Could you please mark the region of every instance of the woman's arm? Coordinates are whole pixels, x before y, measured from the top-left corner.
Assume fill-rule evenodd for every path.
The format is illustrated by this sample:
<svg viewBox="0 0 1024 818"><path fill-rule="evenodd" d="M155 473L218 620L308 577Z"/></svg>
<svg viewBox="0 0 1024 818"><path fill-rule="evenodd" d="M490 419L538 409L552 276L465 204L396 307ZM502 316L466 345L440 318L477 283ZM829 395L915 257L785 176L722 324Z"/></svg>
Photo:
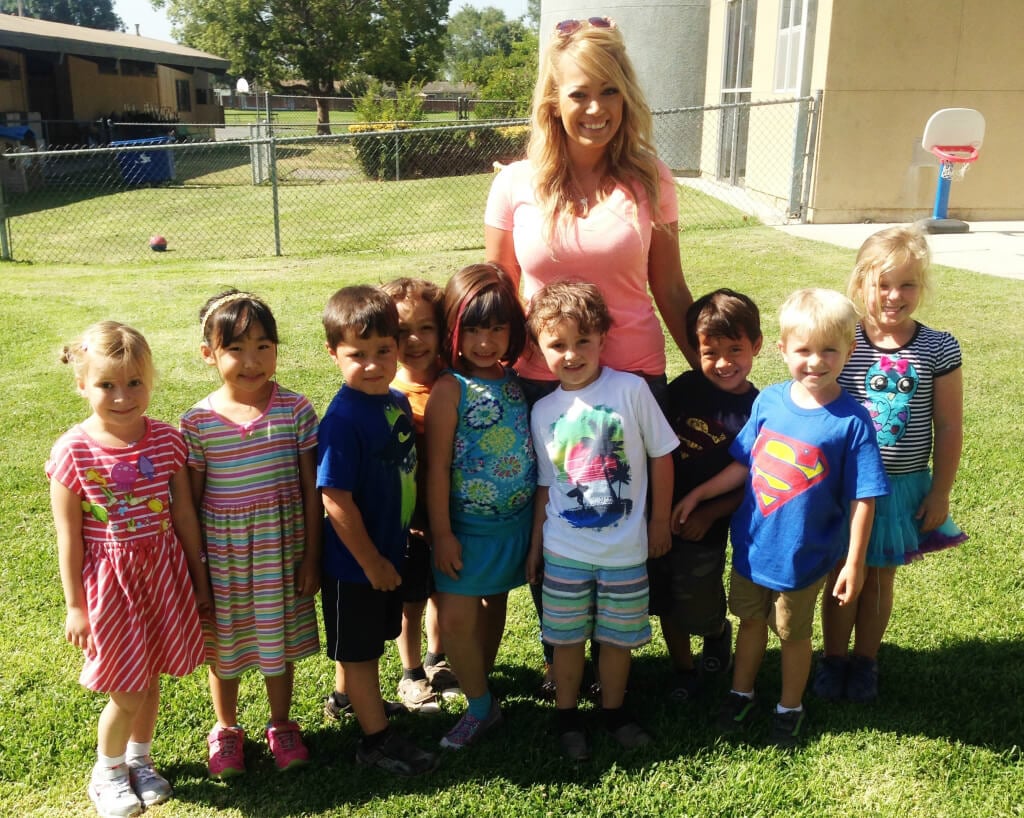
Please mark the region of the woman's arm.
<svg viewBox="0 0 1024 818"><path fill-rule="evenodd" d="M485 225L484 231L485 241L485 257L487 261L500 265L510 277L518 291L521 274L521 270L515 252L513 235L511 231Z"/></svg>
<svg viewBox="0 0 1024 818"><path fill-rule="evenodd" d="M686 337L685 322L686 311L694 300L682 273L678 235L678 221L652 229L651 244L648 259L648 283L657 308L674 341L692 368L698 371L700 364L696 350L692 349Z"/></svg>
<svg viewBox="0 0 1024 818"><path fill-rule="evenodd" d="M433 386L425 411L425 433L430 455L428 462L427 504L436 568L453 579L458 579L458 571L462 568L461 545L452 531L450 515L450 473L455 432L458 421L458 405L461 394L460 386L454 377L446 375L438 379Z"/></svg>
<svg viewBox="0 0 1024 818"><path fill-rule="evenodd" d="M931 488L919 507L915 516L920 522L921 531L930 531L941 525L949 515L949 498L960 462L963 442L963 403L962 368L958 368L935 379L933 402L933 472Z"/></svg>

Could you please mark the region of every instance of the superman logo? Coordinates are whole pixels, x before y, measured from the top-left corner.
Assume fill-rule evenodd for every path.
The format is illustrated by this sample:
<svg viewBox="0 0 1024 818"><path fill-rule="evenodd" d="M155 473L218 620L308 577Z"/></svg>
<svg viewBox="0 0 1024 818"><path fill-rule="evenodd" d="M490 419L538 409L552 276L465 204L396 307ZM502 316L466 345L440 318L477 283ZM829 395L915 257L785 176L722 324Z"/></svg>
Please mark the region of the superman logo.
<svg viewBox="0 0 1024 818"><path fill-rule="evenodd" d="M828 463L818 448L774 432L762 429L752 452L753 476L751 485L761 513L767 516L826 477L829 471Z"/></svg>

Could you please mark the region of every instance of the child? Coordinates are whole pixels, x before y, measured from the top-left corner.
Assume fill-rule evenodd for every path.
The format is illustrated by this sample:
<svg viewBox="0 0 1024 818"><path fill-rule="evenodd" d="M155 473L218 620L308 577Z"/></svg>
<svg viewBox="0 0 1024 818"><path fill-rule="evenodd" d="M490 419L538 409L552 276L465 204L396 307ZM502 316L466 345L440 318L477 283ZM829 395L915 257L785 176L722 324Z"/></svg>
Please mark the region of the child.
<svg viewBox="0 0 1024 818"><path fill-rule="evenodd" d="M782 691L772 722L772 743L789 747L801 739L805 721L802 699L811 664L811 638L816 599L830 570L846 554L831 592L843 606L854 601L861 588L875 498L889 491L868 413L840 388L836 379L853 352L857 313L849 299L832 290L804 289L792 294L781 306L779 347L792 380L765 388L755 400L751 416L729 449L736 461L687 494L673 510L673 517L682 528L702 501L745 486L743 502L732 518L733 567L729 597L730 610L740 621L735 652L732 688L720 711L720 727L728 732L745 727L754 709L754 684L766 647L769 626L781 639Z"/></svg>
<svg viewBox="0 0 1024 818"><path fill-rule="evenodd" d="M459 271L447 284L444 300L446 329L443 354L452 367L438 378L431 393L425 418L428 450L428 502L443 641L468 702L468 711L440 742L443 748L457 750L466 747L503 720L499 704L488 689L487 676L493 666L504 627L508 591L525 582L524 564L529 541L536 466L524 396L516 375L507 365L518 358L525 343L525 317L511 280L496 264L473 264Z"/></svg>
<svg viewBox="0 0 1024 818"><path fill-rule="evenodd" d="M949 519L949 497L961 456L963 401L960 345L952 335L922 326L912 317L927 286L929 254L924 235L914 227L893 227L874 234L861 247L849 284L849 296L861 307L863 318L857 329L857 349L838 382L870 411L893 494L879 500L868 550L865 589L856 604L840 608L831 598L823 599L824 657L818 664L812 689L822 698L869 702L878 696L877 654L892 612L895 568L929 552L953 546L968 539ZM852 631L856 633L852 653L847 652ZM935 473L929 474L929 454Z"/></svg>
<svg viewBox="0 0 1024 818"><path fill-rule="evenodd" d="M758 391L747 378L762 344L759 310L749 297L728 289L719 289L698 299L686 312L686 330L700 360L700 369L684 372L668 385L668 419L681 443L674 453L674 499L676 503L688 492L730 464L729 446L750 415ZM670 694L677 702L692 699L699 693L703 675L725 671L731 659L732 627L726 616L726 599L723 580L729 520L743 498L741 488L702 503L682 528L675 526L671 549L668 555L650 563L651 613L658 616L675 675ZM690 644L690 634L704 637L700 671L695 667Z"/></svg>
<svg viewBox="0 0 1024 818"><path fill-rule="evenodd" d="M315 481L316 415L307 398L280 387L274 379L279 341L276 322L268 306L254 295L231 289L209 299L200 311L202 359L219 373L222 385L183 414L180 425L189 449L188 463L193 497L200 514L213 595L213 615L206 627L206 657L211 697L217 722L207 736L209 774L216 779L245 773L243 750L245 732L237 723L240 676L249 669L258 669L263 675L271 712L264 732L278 770L304 765L309 759L297 725L290 717L295 662L319 651L314 596L319 586L319 559L322 513Z"/></svg>
<svg viewBox="0 0 1024 818"><path fill-rule="evenodd" d="M87 790L100 816L126 817L169 798L171 785L155 770L150 752L159 708L159 674L186 676L202 663L203 645L198 611L209 611L209 586L202 561L199 528L189 494L185 444L174 427L146 417L154 376L150 347L136 329L109 320L89 327L78 341L64 348L62 361L73 366L78 392L90 403L91 415L56 441L46 466L58 544L60 573L67 608L65 639L86 654L79 682L88 689L110 694L98 724L98 758Z"/></svg>
<svg viewBox="0 0 1024 818"><path fill-rule="evenodd" d="M397 642L404 672L398 686L398 698L411 712L439 712L436 698L439 693L451 697L458 694L458 683L444 655L437 618L437 607L433 597L433 584L426 504L426 469L424 416L427 399L440 370L440 346L443 323L443 293L435 284L420 279L400 278L381 286L395 302L399 317L398 373L391 384L409 399L416 431L417 457L417 502L409 537L401 590L404 601L402 632ZM425 663L421 653L422 624L425 610L428 649Z"/></svg>
<svg viewBox="0 0 1024 818"><path fill-rule="evenodd" d="M390 385L397 371L399 320L394 301L378 288L356 285L338 290L328 302L323 315L327 350L345 380L320 424L317 481L329 521L324 530L322 600L328 656L340 665L335 684L342 682L363 734L357 746L356 760L406 777L431 771L438 766L439 755L423 751L389 726L380 690L379 663L387 642L400 636L402 620L401 573L416 495L414 432L408 400Z"/></svg>
<svg viewBox="0 0 1024 818"><path fill-rule="evenodd" d="M562 751L573 760L589 759L590 751L577 708L586 641L591 638L600 645L598 664L604 725L612 737L627 749L649 743L652 737L622 708L632 650L650 641L646 559L663 555L671 545L669 527L673 481L671 453L679 443L642 377L600 366L599 359L611 321L603 296L594 284L564 282L545 285L531 298L528 323L530 335L561 387L534 404L531 427L538 458L538 486L527 573L531 583L538 580L543 563L542 622L545 641L553 645L558 731ZM649 519L643 514L649 485L651 494Z"/></svg>

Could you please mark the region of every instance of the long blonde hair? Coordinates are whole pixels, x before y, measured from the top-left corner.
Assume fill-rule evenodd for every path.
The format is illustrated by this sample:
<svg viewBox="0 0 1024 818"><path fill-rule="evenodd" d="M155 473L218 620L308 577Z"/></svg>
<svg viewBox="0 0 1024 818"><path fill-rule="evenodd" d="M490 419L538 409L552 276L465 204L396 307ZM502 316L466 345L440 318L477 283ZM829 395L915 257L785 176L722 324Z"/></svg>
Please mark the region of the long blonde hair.
<svg viewBox="0 0 1024 818"><path fill-rule="evenodd" d="M546 236L550 239L559 221L569 221L575 217L577 198L568 161L568 138L558 113L559 89L557 79L560 60L564 57L574 60L584 72L619 89L623 100L622 123L608 148L605 178L622 184L632 191L637 183L647 195L653 218L657 214L660 202L659 170L652 138L653 122L650 110L638 82L621 34L615 26L603 27L585 24L568 36L556 32L545 51L533 95L531 119L532 125L527 154L536 174L534 187L544 218Z"/></svg>

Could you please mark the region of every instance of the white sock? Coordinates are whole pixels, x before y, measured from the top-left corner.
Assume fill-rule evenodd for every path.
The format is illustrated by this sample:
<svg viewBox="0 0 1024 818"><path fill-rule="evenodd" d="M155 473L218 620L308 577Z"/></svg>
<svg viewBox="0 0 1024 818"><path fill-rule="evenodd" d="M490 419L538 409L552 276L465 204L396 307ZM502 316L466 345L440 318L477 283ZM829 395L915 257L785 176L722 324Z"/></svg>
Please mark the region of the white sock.
<svg viewBox="0 0 1024 818"><path fill-rule="evenodd" d="M108 757L98 753L97 760L94 770L105 772L125 764L126 760L125 753L118 756L112 756Z"/></svg>
<svg viewBox="0 0 1024 818"><path fill-rule="evenodd" d="M129 763L137 759L149 757L151 752L152 741L146 742L141 742L129 741L127 745L126 758Z"/></svg>
<svg viewBox="0 0 1024 818"><path fill-rule="evenodd" d="M730 689L730 693L740 696L748 700L753 700L755 697L753 690L746 692L742 691L738 691L734 689Z"/></svg>
<svg viewBox="0 0 1024 818"><path fill-rule="evenodd" d="M780 703L776 705L775 713L801 712L803 708L802 702L798 707L794 708L789 708L785 707Z"/></svg>

